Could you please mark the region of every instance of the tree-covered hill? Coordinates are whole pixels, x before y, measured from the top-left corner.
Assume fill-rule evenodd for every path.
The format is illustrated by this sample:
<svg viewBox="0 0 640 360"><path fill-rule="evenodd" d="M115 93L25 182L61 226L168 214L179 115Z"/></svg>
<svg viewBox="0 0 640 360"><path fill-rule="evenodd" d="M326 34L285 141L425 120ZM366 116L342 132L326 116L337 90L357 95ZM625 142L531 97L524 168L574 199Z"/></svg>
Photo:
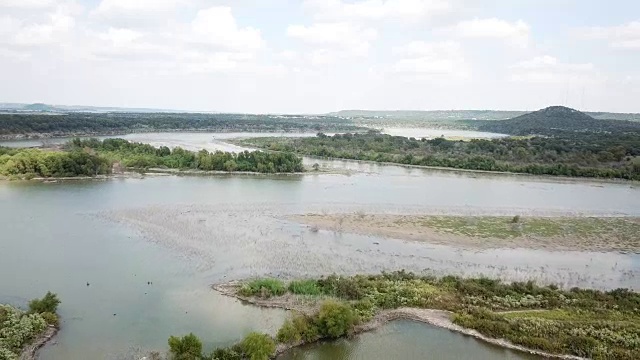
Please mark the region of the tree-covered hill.
<svg viewBox="0 0 640 360"><path fill-rule="evenodd" d="M507 120L484 122L478 126L479 130L516 135L537 135L556 136L562 134L579 132L606 133L620 134L625 133L640 133L640 123L628 121L596 119L588 115L577 110L561 106L552 106L530 113L526 114Z"/></svg>

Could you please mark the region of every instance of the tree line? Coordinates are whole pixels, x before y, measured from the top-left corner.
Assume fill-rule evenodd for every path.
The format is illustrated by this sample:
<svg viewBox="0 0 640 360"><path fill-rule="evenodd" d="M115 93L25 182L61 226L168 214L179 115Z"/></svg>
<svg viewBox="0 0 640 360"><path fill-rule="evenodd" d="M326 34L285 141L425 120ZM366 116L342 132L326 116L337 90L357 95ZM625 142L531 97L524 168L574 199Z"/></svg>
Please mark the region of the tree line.
<svg viewBox="0 0 640 360"><path fill-rule="evenodd" d="M372 132L364 134L339 134L330 137L321 133L315 138L307 138L249 139L246 143L276 151L293 152L306 155L405 164L475 170L523 173L539 175L556 175L581 177L616 178L640 180L640 135L628 134L601 134L589 136L577 136L562 138L548 138L540 137L524 138L476 139L468 141L456 141L439 138L429 140L387 135Z"/></svg>
<svg viewBox="0 0 640 360"><path fill-rule="evenodd" d="M7 114L0 113L0 136L9 137L13 135L41 135L54 136L92 134L107 134L115 132L191 130L204 130L218 132L282 132L355 131L363 129L354 125L350 121L331 116L308 117L293 115L283 116L236 114L200 114L178 113L79 113L57 114Z"/></svg>

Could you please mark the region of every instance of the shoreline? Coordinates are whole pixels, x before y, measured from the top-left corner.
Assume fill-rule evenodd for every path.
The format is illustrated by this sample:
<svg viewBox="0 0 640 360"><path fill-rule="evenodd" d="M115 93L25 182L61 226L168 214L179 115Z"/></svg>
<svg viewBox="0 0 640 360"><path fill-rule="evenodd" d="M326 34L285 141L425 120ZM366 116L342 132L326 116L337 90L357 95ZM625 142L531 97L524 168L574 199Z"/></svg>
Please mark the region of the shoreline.
<svg viewBox="0 0 640 360"><path fill-rule="evenodd" d="M508 349L519 351L547 358L575 360L587 360L580 357L571 355L553 354L520 346L503 339L490 338L481 334L475 330L462 327L453 323L450 318L453 313L443 310L402 307L402 308L382 310L367 322L356 326L353 333L355 335L375 330L393 321L400 320L409 320L433 326L476 338L481 341ZM284 299L273 298L267 299L260 299L253 297L246 297L238 294L237 287L241 281L231 281L224 283L211 285L211 288L225 296L231 297L254 306L270 308L278 308L289 311L297 311L307 315L311 314L314 306L294 303L292 299L285 296ZM318 342L321 338L311 342L304 341L288 344L278 344L275 353L276 357L294 348Z"/></svg>
<svg viewBox="0 0 640 360"><path fill-rule="evenodd" d="M42 333L31 343L24 348L19 358L21 360L35 360L38 358L37 354L39 350L43 347L55 337L59 330L56 326L49 325L46 330Z"/></svg>

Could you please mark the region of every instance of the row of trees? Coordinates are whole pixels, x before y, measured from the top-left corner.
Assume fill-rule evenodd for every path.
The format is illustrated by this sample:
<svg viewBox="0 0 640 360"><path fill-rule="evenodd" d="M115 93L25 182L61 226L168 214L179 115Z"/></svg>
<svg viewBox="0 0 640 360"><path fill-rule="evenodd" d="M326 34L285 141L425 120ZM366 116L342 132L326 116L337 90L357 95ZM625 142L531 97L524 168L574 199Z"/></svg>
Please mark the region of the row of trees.
<svg viewBox="0 0 640 360"><path fill-rule="evenodd" d="M514 172L541 175L556 175L586 177L619 178L640 180L640 135L629 134L616 136L602 134L596 137L548 138L537 137L524 139L508 138L488 140L452 141L441 138L430 140L410 138L372 133L365 134L348 134L329 136L321 134L314 138L282 139L253 139L251 143L273 150L316 156L406 164L476 170Z"/></svg>
<svg viewBox="0 0 640 360"><path fill-rule="evenodd" d="M103 174L109 174L111 171L111 162L106 158L80 150L76 150L67 152L55 151L46 151L34 149L17 149L0 148L0 175L9 176L17 176L62 177L85 176L93 176Z"/></svg>
<svg viewBox="0 0 640 360"><path fill-rule="evenodd" d="M98 154L115 161L120 161L124 167L143 168L162 167L176 169L193 169L207 171L237 171L267 173L288 173L304 171L302 159L292 153L271 153L259 151L234 153L218 151L214 152L203 150L196 152L188 151L178 147L171 149L164 146L157 148L147 144L131 142L121 139L106 139L102 141L95 139L84 140L74 139L67 146L72 151L81 150L94 151Z"/></svg>
<svg viewBox="0 0 640 360"><path fill-rule="evenodd" d="M244 132L248 131L261 132L297 131L302 132L333 131L354 131L360 129L351 122L346 120L331 116L306 117L302 116L283 116L236 114L200 114L178 113L79 113L57 114L0 114L0 135L25 134L53 134L57 135L74 134L106 134L114 132L140 131L195 130L204 130L220 132Z"/></svg>

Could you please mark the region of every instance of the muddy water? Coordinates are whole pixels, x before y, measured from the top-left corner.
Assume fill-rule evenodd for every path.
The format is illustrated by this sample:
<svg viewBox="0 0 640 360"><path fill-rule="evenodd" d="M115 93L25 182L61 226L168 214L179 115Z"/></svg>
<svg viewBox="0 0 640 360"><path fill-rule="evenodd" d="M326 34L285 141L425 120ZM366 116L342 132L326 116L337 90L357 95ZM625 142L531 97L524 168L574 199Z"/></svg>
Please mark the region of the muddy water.
<svg viewBox="0 0 640 360"><path fill-rule="evenodd" d="M574 286L640 288L640 258L636 255L513 249L469 250L347 234L336 231L311 232L306 226L284 220L287 215L313 212L320 213L366 212L373 213L554 214L640 215L640 189L632 183L615 184L445 172L348 162L321 162L325 166L354 170L352 175L174 177L170 176L102 181L43 183L0 182L0 255L0 301L21 304L49 289L60 294L63 328L55 343L44 348L42 359L124 359L148 349L165 349L167 336L192 331L204 338L207 349L232 343L251 330L274 331L285 317L282 311L257 309L217 295L207 285L228 279L271 274L284 277L406 269L433 273L484 274L510 279L534 279ZM488 358L507 359L514 355L464 340L453 333L420 329L419 338L438 339L428 351L443 354L442 359L461 359L461 354L474 355L486 347ZM415 358L401 349L413 347L416 341L413 324L387 328L398 337L380 357ZM369 335L346 345L344 359L373 358L367 350L377 337ZM309 348L312 359L332 359L334 352Z"/></svg>

